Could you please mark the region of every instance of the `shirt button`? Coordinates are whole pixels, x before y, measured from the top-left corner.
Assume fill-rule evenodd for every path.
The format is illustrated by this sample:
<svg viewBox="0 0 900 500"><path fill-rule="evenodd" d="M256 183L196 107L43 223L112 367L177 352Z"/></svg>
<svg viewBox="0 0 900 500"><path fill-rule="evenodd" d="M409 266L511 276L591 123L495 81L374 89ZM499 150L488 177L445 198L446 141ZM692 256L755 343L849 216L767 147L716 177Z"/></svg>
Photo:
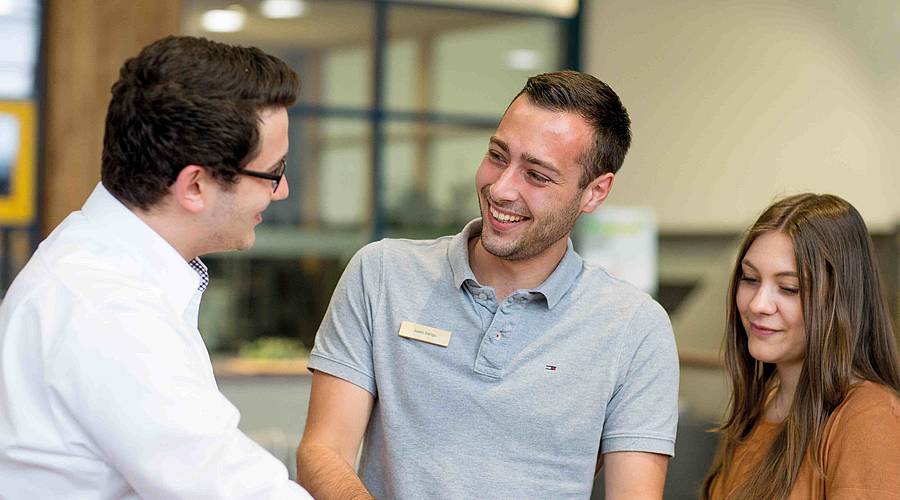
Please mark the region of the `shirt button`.
<svg viewBox="0 0 900 500"><path fill-rule="evenodd" d="M482 292L477 295L477 298L481 300L485 300L487 299L487 295L486 294Z"/></svg>
<svg viewBox="0 0 900 500"><path fill-rule="evenodd" d="M498 331L496 331L494 336L495 340L500 341L502 338L502 333Z"/></svg>

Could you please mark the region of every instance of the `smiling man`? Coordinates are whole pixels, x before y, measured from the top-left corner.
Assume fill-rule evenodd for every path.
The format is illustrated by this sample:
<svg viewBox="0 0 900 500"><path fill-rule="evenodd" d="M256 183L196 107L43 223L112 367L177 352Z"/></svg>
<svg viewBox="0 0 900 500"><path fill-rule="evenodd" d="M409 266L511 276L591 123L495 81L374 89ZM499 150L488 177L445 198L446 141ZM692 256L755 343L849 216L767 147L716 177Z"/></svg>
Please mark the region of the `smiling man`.
<svg viewBox="0 0 900 500"><path fill-rule="evenodd" d="M588 498L597 468L603 466L607 499L661 498L669 456L673 455L677 413L678 362L669 320L660 306L645 294L580 259L568 237L579 214L592 212L607 198L630 143L629 118L616 93L591 75L566 71L533 76L505 112L474 179L482 213L458 234L429 241L385 240L365 246L351 261L336 289L308 363L314 374L307 426L298 451L298 479L316 498ZM354 466L361 441L363 446L358 476Z"/></svg>
<svg viewBox="0 0 900 500"><path fill-rule="evenodd" d="M80 210L69 215L44 241L9 289L0 311L0 499L129 499L133 498L310 499L309 495L289 478L285 466L238 430L239 411L218 391L207 352L197 328L198 307L209 276L198 256L212 252L246 249L254 243L255 229L268 205L289 195L284 172L288 143L288 108L299 92L298 76L283 62L254 48L236 47L191 37L169 37L151 44L124 65L114 86L107 115L100 182Z"/></svg>

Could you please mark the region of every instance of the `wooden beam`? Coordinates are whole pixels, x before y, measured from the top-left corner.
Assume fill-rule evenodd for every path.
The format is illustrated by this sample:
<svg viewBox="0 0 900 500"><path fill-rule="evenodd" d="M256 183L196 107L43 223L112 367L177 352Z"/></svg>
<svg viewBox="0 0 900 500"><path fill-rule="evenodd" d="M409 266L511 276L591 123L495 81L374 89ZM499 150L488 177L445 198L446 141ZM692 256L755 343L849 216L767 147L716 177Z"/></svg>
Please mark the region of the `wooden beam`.
<svg viewBox="0 0 900 500"><path fill-rule="evenodd" d="M44 121L44 147L40 230L44 236L70 212L79 208L99 179L104 122L112 85L118 77L119 69L127 58L135 56L145 45L164 36L179 33L181 24L181 0L136 1L132 0L53 0L45 2L45 82L43 91Z"/></svg>

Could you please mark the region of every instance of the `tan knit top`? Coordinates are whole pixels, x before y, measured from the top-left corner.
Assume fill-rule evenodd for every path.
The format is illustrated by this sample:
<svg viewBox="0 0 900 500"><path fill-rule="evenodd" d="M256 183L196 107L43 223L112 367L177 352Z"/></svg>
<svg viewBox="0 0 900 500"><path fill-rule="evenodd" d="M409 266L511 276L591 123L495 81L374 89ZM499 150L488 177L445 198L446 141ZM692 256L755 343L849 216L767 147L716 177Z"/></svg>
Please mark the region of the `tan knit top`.
<svg viewBox="0 0 900 500"><path fill-rule="evenodd" d="M805 460L789 496L790 500L805 499L853 500L900 499L900 399L886 386L866 381L852 387L846 399L827 420L820 446L825 476L817 474L809 458ZM718 478L712 488L712 499L726 499L742 482L750 470L762 460L775 438L781 424L769 422L763 419L756 426L746 440L735 450L729 473Z"/></svg>

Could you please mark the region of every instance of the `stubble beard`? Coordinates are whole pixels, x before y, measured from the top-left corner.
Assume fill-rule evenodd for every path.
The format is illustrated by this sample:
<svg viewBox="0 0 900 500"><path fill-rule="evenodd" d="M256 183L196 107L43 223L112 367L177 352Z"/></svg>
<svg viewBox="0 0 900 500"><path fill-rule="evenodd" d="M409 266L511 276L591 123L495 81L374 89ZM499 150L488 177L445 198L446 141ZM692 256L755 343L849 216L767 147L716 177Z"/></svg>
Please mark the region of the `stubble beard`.
<svg viewBox="0 0 900 500"><path fill-rule="evenodd" d="M224 197L219 198L219 204L213 212L210 223L215 229L209 237L210 244L215 248L214 252L233 251L242 251L250 249L255 241L255 223L243 220L247 217L237 206L237 196L231 192L227 192ZM238 221L249 224L249 227L236 227Z"/></svg>
<svg viewBox="0 0 900 500"><path fill-rule="evenodd" d="M530 225L523 234L513 241L503 241L502 237L492 233L489 220L482 220L481 246L489 253L501 259L514 261L530 259L539 255L555 243L568 235L580 214L579 204L582 190L579 190L570 202L557 211L549 213L539 220L532 217L526 223ZM479 203L483 219L492 217L489 210L489 184L482 188L479 198Z"/></svg>

